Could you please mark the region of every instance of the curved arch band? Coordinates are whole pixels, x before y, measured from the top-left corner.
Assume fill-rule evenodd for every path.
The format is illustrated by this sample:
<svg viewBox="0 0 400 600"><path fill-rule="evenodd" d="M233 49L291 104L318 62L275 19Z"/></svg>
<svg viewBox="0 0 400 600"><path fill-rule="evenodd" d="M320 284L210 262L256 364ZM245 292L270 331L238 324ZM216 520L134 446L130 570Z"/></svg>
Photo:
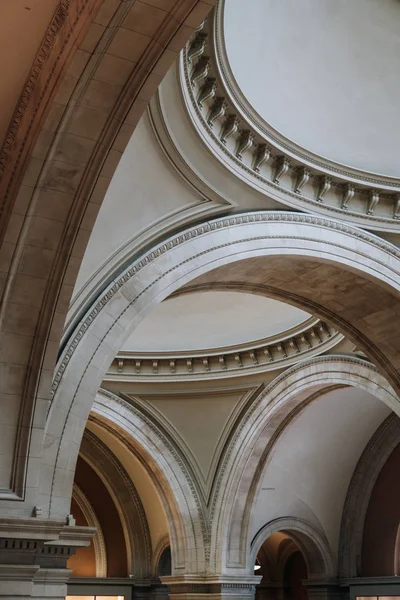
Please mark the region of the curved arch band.
<svg viewBox="0 0 400 600"><path fill-rule="evenodd" d="M271 294L304 307L328 319L357 343L384 371L394 385L400 387L400 341L387 330L387 323L392 321L400 285L400 253L395 247L369 234L327 219L289 213L255 212L216 220L187 230L159 245L122 273L96 302L75 330L59 362L53 386L53 400L46 427L46 434L58 439L58 451L45 459L46 464L53 465L53 476L50 490L43 503L49 516L64 515L69 501L68 481L72 490L73 470L66 472L64 455L75 446L77 452L85 424L96 393L109 365L129 334L152 307L173 292L194 279L208 274L220 268L234 264L233 272L238 273L237 265L252 264L247 259L263 261L261 271L275 285L270 285ZM379 322L370 324L369 300L373 293L381 309ZM311 279L304 284L304 272L296 280L296 274L288 268L307 267ZM350 270L353 275L351 289L346 286L346 275ZM317 282L326 273L323 288ZM355 289L354 272L358 277L359 288ZM392 407L398 411L397 400L392 399ZM361 311L355 319L355 305Z"/></svg>

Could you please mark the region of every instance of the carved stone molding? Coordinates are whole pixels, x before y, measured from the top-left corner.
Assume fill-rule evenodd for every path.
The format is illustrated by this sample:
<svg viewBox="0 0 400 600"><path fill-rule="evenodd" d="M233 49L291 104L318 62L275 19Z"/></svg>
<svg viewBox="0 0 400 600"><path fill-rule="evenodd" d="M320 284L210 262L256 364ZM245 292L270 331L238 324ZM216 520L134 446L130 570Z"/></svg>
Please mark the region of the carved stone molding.
<svg viewBox="0 0 400 600"><path fill-rule="evenodd" d="M194 598L201 600L204 596L204 600L210 597L220 600L227 598L238 600L253 600L256 586L261 581L261 577L253 574L250 576L231 576L216 574L201 575L203 576L194 575L172 576L166 576L161 578L163 584L167 585L170 591L169 599L174 600L187 600Z"/></svg>
<svg viewBox="0 0 400 600"><path fill-rule="evenodd" d="M247 551L247 537L253 503L266 461L281 427L286 425L289 413L295 414L298 409L319 397L321 390L311 395L314 386L324 387L326 391L334 386L356 386L374 395L393 409L400 401L385 379L373 365L362 359L349 356L334 355L321 357L299 363L278 376L263 390L251 405L233 433L229 444L220 463L220 467L215 481L210 509L210 515L213 525L213 532L219 531L219 537L225 529L232 542L233 550L227 550L235 556L231 563L244 565ZM305 390L310 390L311 396L304 399ZM247 473L242 479L237 473ZM251 456L247 451L248 447L252 447ZM240 549L236 548L238 538ZM241 461L246 460L246 468ZM248 499L243 503L243 495ZM250 469L249 464L256 465Z"/></svg>
<svg viewBox="0 0 400 600"><path fill-rule="evenodd" d="M304 150L280 134L258 116L241 92L230 69L223 38L223 22L224 0L221 0L201 31L202 47L198 39L200 33L194 34L182 54L180 78L183 94L188 111L196 129L202 132L201 138L215 150L223 162L228 161L232 168L258 189L262 188L267 193L288 204L302 209L328 213L371 227L399 231L397 223L399 208L400 179L385 177L346 167L324 159ZM206 96L200 94L206 78L213 81L213 94ZM203 64L205 48L207 51L207 74L195 67ZM188 57L193 57L193 48L199 49L195 59ZM194 72L199 73L195 80L190 74Z"/></svg>
<svg viewBox="0 0 400 600"><path fill-rule="evenodd" d="M152 574L154 578L158 578L158 567L160 559L163 553L170 545L170 540L169 535L165 535L159 542L153 552L152 561Z"/></svg>
<svg viewBox="0 0 400 600"><path fill-rule="evenodd" d="M317 577L324 577L328 579L336 576L336 566L326 536L312 525L306 521L297 517L286 516L275 519L266 524L255 536L251 543L250 566L254 564L259 550L266 539L275 532L282 532L287 533L292 540L299 546L302 551L308 567L308 576L312 578Z"/></svg>
<svg viewBox="0 0 400 600"><path fill-rule="evenodd" d="M291 330L278 335L260 340L253 344L242 344L238 346L206 350L201 352L161 353L139 353L124 351L119 353L110 366L104 381L157 381L187 378L195 379L204 377L209 378L229 377L233 375L245 375L284 368L300 360L328 351L345 338L331 326L322 320L312 318Z"/></svg>
<svg viewBox="0 0 400 600"><path fill-rule="evenodd" d="M190 240L211 232L243 224L276 222L303 223L344 233L355 239L363 240L395 257L400 260L400 250L393 245L362 230L355 228L350 225L316 216L294 213L278 213L272 212L256 212L219 218L186 230L160 244L138 260L118 277L116 277L113 283L96 302L79 324L66 346L55 372L51 392L51 398L53 399L66 369L80 342L89 328L114 295L118 293L121 287L148 265L174 248Z"/></svg>
<svg viewBox="0 0 400 600"><path fill-rule="evenodd" d="M34 565L43 568L65 569L68 558L75 553L77 547L88 546L96 532L95 528L69 525L64 521L34 518L0 518L0 564L21 565Z"/></svg>
<svg viewBox="0 0 400 600"><path fill-rule="evenodd" d="M399 291L400 253L396 247L362 230L329 219L296 213L253 212L214 220L194 227L165 240L143 256L135 259L110 285L77 325L61 356L54 388L57 392L47 427L49 434L54 431L55 435L44 448L43 454L46 465L54 465L51 488L46 497L45 513L54 516L63 515L68 499L67 495L59 501L61 480L65 491L67 484L60 474L70 476L65 467L81 436L96 393L109 365L136 325L156 304L178 289L191 282L210 280L226 267L234 272L239 265L245 283L260 283L258 275L263 272L267 278L261 283L276 282L276 287L270 289L282 300L303 307L309 312L320 315L342 330L379 365L391 383L398 389L399 344L394 330L385 328L385 321L371 318L370 298L373 294L381 308L380 316L393 321L393 297ZM300 273L298 279L292 269L302 266L303 259L309 279ZM257 264L255 279L247 276L252 264ZM397 412L400 406L397 400L391 404ZM354 323L355 305L358 309L358 321Z"/></svg>
<svg viewBox="0 0 400 600"><path fill-rule="evenodd" d="M84 0L80 2L73 0L60 0L42 41L32 65L13 115L0 152L0 188L1 192L0 217L8 210L8 206L13 199L12 192L24 167L24 163L35 139L43 118L56 90L61 75L64 71L71 57L73 51L89 26L91 16L103 0ZM7 219L1 218L1 225L5 228Z"/></svg>
<svg viewBox="0 0 400 600"><path fill-rule="evenodd" d="M112 496L124 525L124 530L127 540L127 551L130 574L139 577L146 577L150 575L152 549L151 538L146 515L141 499L130 477L116 457L99 438L86 428L81 445L81 456L92 466L104 483Z"/></svg>
<svg viewBox="0 0 400 600"><path fill-rule="evenodd" d="M130 31L127 14L139 7L134 0L71 0L61 5L69 10L54 25L59 32L45 42L48 59L35 80L30 83L34 88L19 126L16 140L8 155L0 187L2 199L9 198L0 223L7 235L3 249L2 342L10 333L10 320L7 315L17 311L20 317L13 320L11 327L14 336L25 332L23 343L26 359L12 368L14 375L2 383L4 390L13 393L15 425L19 424L7 463L8 473L4 474L7 487L1 491L2 499L13 502L15 512L30 515L38 501L43 505L43 497L38 487L37 466L40 461L31 428L27 424L35 422L35 435L45 436L46 411L41 408L47 403L63 325L78 270L97 214L111 179L131 134L154 91L190 34L212 4L195 0L176 0L163 10L148 5L146 11L161 17L149 36L148 20L135 17ZM10 345L3 342L2 369L8 370L13 362ZM28 297L38 301L20 304L18 298L21 280L29 287ZM119 40L119 51L125 58L111 54L112 40ZM125 62L125 67L116 74L109 61ZM62 477L62 484L72 492L72 472L70 468L67 487ZM62 494L67 512L69 498ZM47 505L43 510L50 515ZM29 319L29 329L24 326Z"/></svg>

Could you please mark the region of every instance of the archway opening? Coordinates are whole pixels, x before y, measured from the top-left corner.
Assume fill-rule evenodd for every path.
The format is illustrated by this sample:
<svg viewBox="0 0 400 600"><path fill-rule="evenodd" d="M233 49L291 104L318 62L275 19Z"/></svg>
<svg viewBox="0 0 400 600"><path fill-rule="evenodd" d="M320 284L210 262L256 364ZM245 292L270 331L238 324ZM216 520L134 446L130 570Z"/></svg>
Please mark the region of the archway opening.
<svg viewBox="0 0 400 600"><path fill-rule="evenodd" d="M390 455L377 478L370 497L366 514L363 535L361 570L361 576L368 577L374 577L379 576L383 577L398 576L399 572L399 546L400 512L400 484L397 476L400 463L400 443Z"/></svg>
<svg viewBox="0 0 400 600"><path fill-rule="evenodd" d="M88 526L94 526L97 531L96 536L88 548L78 548L76 555L72 556L68 563L74 577L126 577L128 573L128 560L124 529L116 506L110 493L99 475L86 460L79 456L75 473L75 481L74 492L71 504L71 513L75 518L77 525Z"/></svg>
<svg viewBox="0 0 400 600"><path fill-rule="evenodd" d="M263 543L257 555L256 565L261 567L254 573L262 577L261 581L256 588L256 600L308 600L308 594L304 582L308 577L308 570L305 558L302 550L295 540L287 533L278 531L271 534Z"/></svg>
<svg viewBox="0 0 400 600"><path fill-rule="evenodd" d="M393 326L400 310L393 273L398 269L398 259L393 249L371 238L362 238L348 227L342 230L337 224L320 219L317 224L310 217L284 214L252 213L233 218L218 220L200 228L189 230L183 235L162 244L116 280L103 302L99 300L87 316L90 326L86 336L87 325L82 324L70 341L55 377L54 399L46 433L51 436L58 405L67 397L72 413L77 413L74 404L82 403L78 410L83 428L93 400L93 391L99 388L106 370L130 334L150 310L179 287L200 284L262 286L269 296L282 300L327 320L339 328L381 368L395 385L399 384L400 344ZM56 469L61 465L69 438L78 435L70 420L63 429L61 450L57 455ZM48 513L57 516L63 507L52 500L58 496L58 478L50 492ZM375 306L379 306L379 319L376 315ZM357 241L357 253L353 249Z"/></svg>
<svg viewBox="0 0 400 600"><path fill-rule="evenodd" d="M163 551L160 557L157 568L157 574L159 578L164 576L168 576L172 574L172 560L171 549L168 545Z"/></svg>

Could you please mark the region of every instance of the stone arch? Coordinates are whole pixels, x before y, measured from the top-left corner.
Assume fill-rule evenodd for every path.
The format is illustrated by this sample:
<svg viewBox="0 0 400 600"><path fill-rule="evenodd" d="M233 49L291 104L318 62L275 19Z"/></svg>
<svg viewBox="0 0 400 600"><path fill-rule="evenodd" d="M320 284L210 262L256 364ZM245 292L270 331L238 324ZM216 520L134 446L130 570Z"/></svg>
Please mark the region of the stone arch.
<svg viewBox="0 0 400 600"><path fill-rule="evenodd" d="M184 45L213 5L213 0L173 0L159 9L153 2L129 0L60 0L41 44L21 94L0 153L0 237L2 244L2 284L0 316L0 330L2 351L1 372L3 392L11 397L18 426L12 451L7 449L11 484L1 497L10 504L1 503L5 515L14 510L19 514L23 505L25 516L31 516L33 507L41 501L37 486L26 485L27 473L38 468L40 460L35 449L43 440L46 409L63 328L71 296L90 233L114 172L135 127L162 79ZM18 509L11 503L18 499ZM34 421L35 428L26 427Z"/></svg>
<svg viewBox="0 0 400 600"><path fill-rule="evenodd" d="M145 512L140 498L130 478L118 460L102 441L97 438L91 431L85 430L80 450L81 455L95 471L106 486L110 493L123 524L123 528L126 541L129 573L137 577L146 577L150 575L151 567L151 540Z"/></svg>
<svg viewBox="0 0 400 600"><path fill-rule="evenodd" d="M88 526L92 527L96 529L96 533L93 538L93 542L96 561L96 577L107 577L107 555L103 532L99 520L88 499L84 493L78 485L74 484L72 496L81 510L87 522Z"/></svg>
<svg viewBox="0 0 400 600"><path fill-rule="evenodd" d="M215 568L245 567L248 563L247 555L249 546L248 533L252 507L261 481L264 467L275 442L289 419L308 403L327 390L345 386L354 386L374 395L393 409L397 409L398 398L385 379L374 366L366 361L353 357L336 355L317 358L302 362L286 371L271 382L249 408L234 433L229 446L225 452L215 484L211 506L212 534L213 545L211 549L211 558Z"/></svg>
<svg viewBox="0 0 400 600"><path fill-rule="evenodd" d="M171 550L169 545L164 550L160 557L158 564L157 574L159 578L167 576L171 576L172 572L171 557Z"/></svg>
<svg viewBox="0 0 400 600"><path fill-rule="evenodd" d="M208 526L203 499L196 487L195 479L185 459L168 435L155 421L140 408L117 396L103 390L97 396L90 419L97 421L125 444L134 455L138 458L149 474L161 498L166 514L169 530L169 541L171 548L173 569L182 572L204 572L208 538Z"/></svg>
<svg viewBox="0 0 400 600"><path fill-rule="evenodd" d="M343 510L339 542L339 576L343 578L358 577L361 571L361 559L363 532L366 514L372 491L379 475L389 457L400 441L400 420L396 414L390 414L380 426L370 440L358 462L349 485Z"/></svg>
<svg viewBox="0 0 400 600"><path fill-rule="evenodd" d="M277 575L277 580L284 583L285 577L285 568L289 559L294 553L299 551L299 547L292 537L286 541L288 542L281 551L281 548L278 555L278 560L276 569Z"/></svg>
<svg viewBox="0 0 400 600"><path fill-rule="evenodd" d="M271 284L267 288L270 294L303 307L326 318L352 338L380 367L395 385L399 384L400 342L392 327L393 317L400 308L397 297L399 289L400 252L393 246L369 234L330 220L292 213L256 212L213 220L189 229L167 240L136 261L115 279L84 317L66 345L58 365L53 384L53 398L46 425L46 436L55 441L45 459L46 469L53 472L49 480L43 479L42 499L45 513L53 517L64 514L70 495L68 484L72 485L73 475L72 448L77 450L93 400L107 368L129 334L150 309L175 290L204 274L217 273L218 268L231 267L234 272L243 273L238 267L265 275ZM375 322L371 317L371 296L380 307L380 318ZM388 393L386 397L395 411L399 406L395 396ZM251 280L251 273L245 272L244 276ZM254 269L252 260L259 261Z"/></svg>
<svg viewBox="0 0 400 600"><path fill-rule="evenodd" d="M309 579L329 579L336 576L336 567L327 540L323 534L310 524L303 520L291 517L283 517L274 520L266 524L256 535L251 543L250 556L250 560L249 565L251 569L255 563L256 557L264 541L271 535L276 532L280 532L285 533L296 543L303 553L307 566Z"/></svg>
<svg viewBox="0 0 400 600"><path fill-rule="evenodd" d="M158 567L160 559L163 553L170 545L170 540L168 535L165 535L159 542L153 553L152 562L152 573L154 577L158 577Z"/></svg>

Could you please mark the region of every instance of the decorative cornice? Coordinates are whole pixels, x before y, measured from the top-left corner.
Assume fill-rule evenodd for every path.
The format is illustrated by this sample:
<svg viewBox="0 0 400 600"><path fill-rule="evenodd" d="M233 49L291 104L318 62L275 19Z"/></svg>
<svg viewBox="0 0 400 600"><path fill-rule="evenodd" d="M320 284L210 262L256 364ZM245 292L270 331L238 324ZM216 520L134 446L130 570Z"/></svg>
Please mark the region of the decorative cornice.
<svg viewBox="0 0 400 600"><path fill-rule="evenodd" d="M182 593L185 591L195 593L197 589L201 593L215 593L218 589L227 592L232 589L232 593L237 593L236 590L240 590L244 593L253 594L255 590L255 586L261 581L262 576L252 575L225 575L214 573L216 574L200 574L196 575L186 574L178 576L173 575L161 577L162 583L168 586L172 593Z"/></svg>
<svg viewBox="0 0 400 600"><path fill-rule="evenodd" d="M70 9L70 0L60 0L55 12L37 53L29 73L12 118L2 147L0 153L0 178L3 176L6 164L11 154L22 121L26 113L38 80L44 69L53 49L54 43L67 18L69 7ZM2 213L4 197L0 206L0 217ZM43 90L40 100L42 100L45 90ZM49 79L47 79L47 86L49 83Z"/></svg>
<svg viewBox="0 0 400 600"><path fill-rule="evenodd" d="M15 581L19 583L25 581L32 581L40 569L40 565L32 565L0 564L0 581Z"/></svg>
<svg viewBox="0 0 400 600"><path fill-rule="evenodd" d="M318 157L302 149L279 134L267 124L252 110L238 88L230 69L224 46L222 28L224 1L220 0L214 12L202 29L192 37L181 56L181 83L183 96L191 118L202 138L237 172L241 172L247 181L269 193L277 193L282 201L305 210L327 211L370 227L389 229L398 232L400 179L382 177L346 167ZM197 66L207 58L207 73L203 73ZM191 57L193 47L199 48L195 58ZM205 88L210 86L212 80L212 93L205 93ZM203 41L199 45L199 35Z"/></svg>
<svg viewBox="0 0 400 600"><path fill-rule="evenodd" d="M59 539L60 533L65 525L65 521L59 520L35 518L16 518L0 518L0 538L12 538L45 540L49 541Z"/></svg>
<svg viewBox="0 0 400 600"><path fill-rule="evenodd" d="M37 540L53 546L58 545L83 546L88 546L96 530L90 527L73 526L67 525L65 521L37 518L20 518L16 517L4 518L0 518L0 538L6 538L24 540Z"/></svg>
<svg viewBox="0 0 400 600"><path fill-rule="evenodd" d="M364 231L347 224L317 216L289 212L278 213L272 212L256 212L219 218L191 228L163 242L139 259L119 276L103 294L88 312L86 316L79 324L67 345L56 369L51 391L51 400L53 399L69 362L86 332L114 295L133 277L151 263L174 248L190 240L211 232L243 224L273 222L307 224L313 226L343 233L357 240L361 240L388 253L400 260L400 250L393 245ZM148 288L138 293L137 298L146 292ZM271 239L275 237L266 233L266 238ZM217 250L214 246L209 251ZM163 277L165 273L160 275L158 279ZM154 284L153 281L148 287ZM182 263L186 262L186 258Z"/></svg>
<svg viewBox="0 0 400 600"><path fill-rule="evenodd" d="M115 357L103 381L136 381L169 380L187 378L200 378L229 377L233 375L246 375L256 372L262 372L285 368L298 361L328 351L338 344L345 337L324 321L312 318L291 330L270 338L266 338L251 344L243 344L233 347L206 350L201 352L161 353L141 353L122 351Z"/></svg>

